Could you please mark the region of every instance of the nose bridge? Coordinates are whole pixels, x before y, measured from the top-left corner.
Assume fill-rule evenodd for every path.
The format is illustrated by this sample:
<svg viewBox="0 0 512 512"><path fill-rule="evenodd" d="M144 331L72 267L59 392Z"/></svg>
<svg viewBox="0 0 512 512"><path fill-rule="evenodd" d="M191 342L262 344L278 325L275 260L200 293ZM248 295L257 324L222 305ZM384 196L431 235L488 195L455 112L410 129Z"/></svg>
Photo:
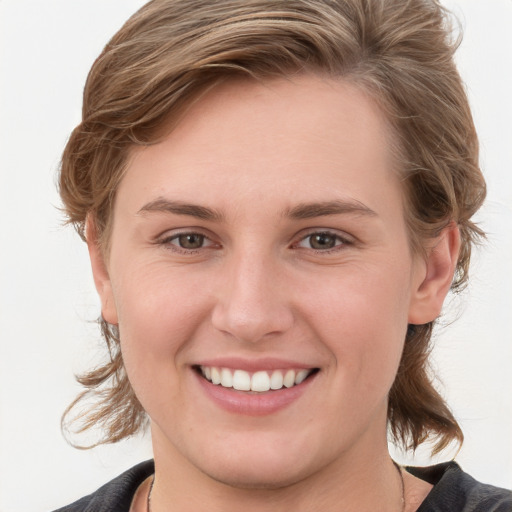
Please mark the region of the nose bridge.
<svg viewBox="0 0 512 512"><path fill-rule="evenodd" d="M239 340L249 342L256 342L272 334L282 333L290 327L293 321L293 317L283 285L283 278L278 259L268 250L247 247L242 250L233 253L226 259L222 273L219 277L220 283L218 293L218 299L213 312L213 324L219 330L229 334Z"/></svg>

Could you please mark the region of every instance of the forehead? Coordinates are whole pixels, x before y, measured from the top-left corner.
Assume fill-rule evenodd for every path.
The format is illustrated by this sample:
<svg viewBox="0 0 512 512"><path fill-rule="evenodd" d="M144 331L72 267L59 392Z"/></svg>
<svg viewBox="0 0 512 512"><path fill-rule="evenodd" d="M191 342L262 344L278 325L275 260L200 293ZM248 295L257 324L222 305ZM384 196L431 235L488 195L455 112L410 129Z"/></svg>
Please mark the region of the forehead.
<svg viewBox="0 0 512 512"><path fill-rule="evenodd" d="M334 80L313 75L262 81L238 80L218 85L204 94L188 107L178 123L163 141L152 146L134 148L119 193L123 194L125 190L145 190L149 199L168 194L186 201L227 203L249 201L259 194L262 201L279 196L282 202L333 199L349 196L358 200L362 194L366 202L377 203L380 199L384 185L396 188L398 181L395 175L396 164L391 149L393 136L387 120L375 102L357 87L341 80Z"/></svg>

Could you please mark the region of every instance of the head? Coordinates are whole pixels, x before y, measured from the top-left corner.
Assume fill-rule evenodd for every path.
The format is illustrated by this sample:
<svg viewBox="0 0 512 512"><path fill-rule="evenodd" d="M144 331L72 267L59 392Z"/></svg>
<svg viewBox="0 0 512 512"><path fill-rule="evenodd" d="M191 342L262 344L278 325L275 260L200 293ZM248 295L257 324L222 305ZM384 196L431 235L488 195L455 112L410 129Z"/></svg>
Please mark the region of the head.
<svg viewBox="0 0 512 512"><path fill-rule="evenodd" d="M72 134L64 152L60 178L60 190L68 218L85 241L98 247L106 263L110 256L115 205L123 179L137 150L159 144L210 94L240 84L266 84L312 76L343 84L365 96L382 116L402 195L404 224L407 231L408 249L414 257L426 257L442 231L454 225L460 234L460 246L451 287L456 291L466 282L472 244L483 234L470 220L485 198L485 186L478 164L478 144L465 91L452 59L457 44L452 40L447 14L436 1L414 0L348 0L331 2L326 0L228 0L220 2L173 0L153 0L136 13L108 44L91 69L84 92L83 119ZM444 401L433 386L428 361L434 318L426 322L411 323L404 333L403 348L396 376L388 394L387 421L392 437L402 446L415 449L421 442L433 437L439 450L453 440L462 442L462 433ZM119 339L119 326L101 319L102 330L111 358L105 365L80 377L88 393L100 391L96 407L84 414L83 430L99 424L105 431L105 442L115 442L143 428L146 415L126 375Z"/></svg>

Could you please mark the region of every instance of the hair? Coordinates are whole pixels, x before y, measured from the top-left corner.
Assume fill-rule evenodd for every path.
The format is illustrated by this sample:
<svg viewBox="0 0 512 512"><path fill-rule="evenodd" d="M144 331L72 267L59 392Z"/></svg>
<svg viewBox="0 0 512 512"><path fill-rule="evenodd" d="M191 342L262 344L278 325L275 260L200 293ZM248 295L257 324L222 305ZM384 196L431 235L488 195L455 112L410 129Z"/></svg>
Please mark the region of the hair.
<svg viewBox="0 0 512 512"><path fill-rule="evenodd" d="M404 188L406 220L412 247L418 251L452 221L460 230L462 244L451 289L458 290L466 283L472 246L485 234L470 220L484 200L486 188L478 163L478 142L465 90L452 58L460 40L453 36L450 14L435 0L218 0L152 0L132 16L106 46L91 68L84 91L82 122L74 129L64 151L60 172L60 191L68 221L73 224L82 238L93 236L107 253L113 204L132 146L153 144L200 94L220 82L239 77L262 80L309 72L347 81L368 93L382 109L392 126L400 156L400 177ZM434 454L453 442L463 443L463 433L434 384L434 377L428 363L434 322L423 325L409 325L399 370L389 395L388 426L393 442L413 451L425 440L434 441ZM124 368L117 327L99 319L110 357L106 363L76 378L86 388L68 408L63 418L64 427L71 410L88 397L95 398L95 405L78 413L80 433L99 425L104 436L97 444L117 441L137 432L146 424L146 415L132 389ZM96 233L85 233L86 217L93 217Z"/></svg>

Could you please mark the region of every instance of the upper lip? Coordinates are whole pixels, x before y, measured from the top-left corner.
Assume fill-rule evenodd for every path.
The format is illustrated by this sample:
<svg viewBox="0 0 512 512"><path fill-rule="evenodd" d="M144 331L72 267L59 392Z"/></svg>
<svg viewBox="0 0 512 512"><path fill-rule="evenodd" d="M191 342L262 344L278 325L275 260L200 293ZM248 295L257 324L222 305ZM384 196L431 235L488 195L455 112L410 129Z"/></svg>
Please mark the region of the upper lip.
<svg viewBox="0 0 512 512"><path fill-rule="evenodd" d="M250 359L237 357L223 357L221 358L207 359L199 361L192 366L212 367L238 369L250 372L254 372L262 370L270 371L275 370L300 369L313 369L319 367L317 366L297 361L278 358L267 357L265 358L254 358Z"/></svg>

